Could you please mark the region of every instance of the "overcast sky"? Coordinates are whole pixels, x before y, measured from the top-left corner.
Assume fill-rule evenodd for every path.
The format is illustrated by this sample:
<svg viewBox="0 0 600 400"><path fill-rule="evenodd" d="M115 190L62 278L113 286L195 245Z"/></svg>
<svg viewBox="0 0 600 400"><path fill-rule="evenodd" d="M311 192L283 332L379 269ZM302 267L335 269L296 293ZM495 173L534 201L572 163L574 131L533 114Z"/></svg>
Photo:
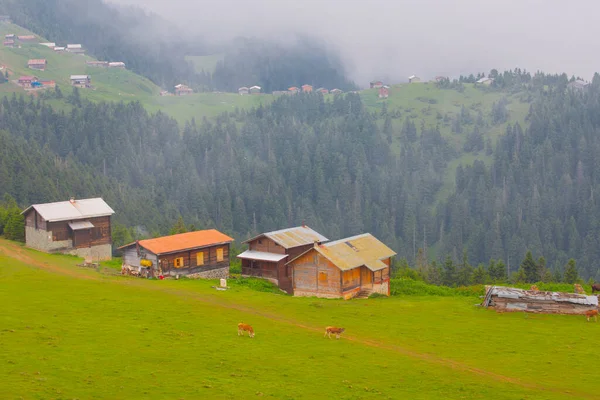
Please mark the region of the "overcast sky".
<svg viewBox="0 0 600 400"><path fill-rule="evenodd" d="M566 72L590 79L600 63L600 25L596 20L600 12L600 1L594 0L292 0L108 0L114 3L139 5L212 40L228 39L237 36L263 36L275 38L286 33L296 32L313 34L339 49L350 75L361 87L373 78L389 79L393 83L403 81L412 73L427 79L437 75L457 76L461 73L487 72L492 68L504 69L518 67L531 71Z"/></svg>

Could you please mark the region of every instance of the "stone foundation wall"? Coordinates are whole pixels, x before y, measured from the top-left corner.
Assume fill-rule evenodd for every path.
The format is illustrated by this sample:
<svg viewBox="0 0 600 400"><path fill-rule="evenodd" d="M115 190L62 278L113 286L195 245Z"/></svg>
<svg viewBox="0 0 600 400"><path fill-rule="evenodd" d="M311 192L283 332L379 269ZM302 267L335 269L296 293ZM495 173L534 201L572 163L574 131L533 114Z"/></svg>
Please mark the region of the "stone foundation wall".
<svg viewBox="0 0 600 400"><path fill-rule="evenodd" d="M26 245L29 247L46 252L50 252L68 249L72 249L72 240L57 241L55 243L52 239L52 233L48 231L36 229L33 227L29 227L25 226L26 241Z"/></svg>
<svg viewBox="0 0 600 400"><path fill-rule="evenodd" d="M359 287L356 288L345 292L344 291L343 296L344 300L348 300L356 296L360 292L361 288Z"/></svg>
<svg viewBox="0 0 600 400"><path fill-rule="evenodd" d="M293 295L297 297L309 297L328 298L333 299L343 297L339 294L331 293L323 293L310 291L300 290L294 290L294 291Z"/></svg>
<svg viewBox="0 0 600 400"><path fill-rule="evenodd" d="M229 278L229 267L224 268L212 269L212 270L201 272L185 275L187 278L196 279L214 279Z"/></svg>
<svg viewBox="0 0 600 400"><path fill-rule="evenodd" d="M389 281L385 281L380 284L373 284L373 293L377 293L388 296L389 291Z"/></svg>
<svg viewBox="0 0 600 400"><path fill-rule="evenodd" d="M74 248L62 251L60 252L67 254L73 255L84 258L90 258L93 262L106 260L110 260L112 257L112 245L108 244L84 248Z"/></svg>

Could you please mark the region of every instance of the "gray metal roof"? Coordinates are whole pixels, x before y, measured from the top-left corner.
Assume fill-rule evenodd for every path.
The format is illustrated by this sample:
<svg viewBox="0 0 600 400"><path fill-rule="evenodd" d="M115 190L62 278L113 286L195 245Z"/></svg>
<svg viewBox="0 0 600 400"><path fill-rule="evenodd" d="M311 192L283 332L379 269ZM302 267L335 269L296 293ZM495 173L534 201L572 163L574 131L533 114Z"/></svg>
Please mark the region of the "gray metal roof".
<svg viewBox="0 0 600 400"><path fill-rule="evenodd" d="M73 231L78 230L89 229L94 228L94 226L91 222L87 221L75 221L77 222L72 222L68 224L69 226Z"/></svg>
<svg viewBox="0 0 600 400"><path fill-rule="evenodd" d="M32 205L22 212L23 215L33 208L38 212L43 219L49 222L63 221L97 217L108 216L115 213L109 205L101 198L86 199L40 204Z"/></svg>
<svg viewBox="0 0 600 400"><path fill-rule="evenodd" d="M483 305L487 307L489 304L493 296L503 298L522 299L526 301L548 301L565 302L586 305L598 306L598 296L589 296L581 294L567 293L560 292L540 291L525 290L516 288L497 286L492 286L486 294L486 295Z"/></svg>
<svg viewBox="0 0 600 400"><path fill-rule="evenodd" d="M72 80L84 80L89 79L89 75L71 75L70 78Z"/></svg>
<svg viewBox="0 0 600 400"><path fill-rule="evenodd" d="M247 243L263 236L267 237L283 247L287 249L314 243L315 241L320 242L326 242L330 240L307 226L295 227L264 233L248 240L242 243Z"/></svg>
<svg viewBox="0 0 600 400"><path fill-rule="evenodd" d="M236 256L239 258L273 262L277 262L283 259L288 256L285 254L280 254L264 252L251 250L248 250Z"/></svg>

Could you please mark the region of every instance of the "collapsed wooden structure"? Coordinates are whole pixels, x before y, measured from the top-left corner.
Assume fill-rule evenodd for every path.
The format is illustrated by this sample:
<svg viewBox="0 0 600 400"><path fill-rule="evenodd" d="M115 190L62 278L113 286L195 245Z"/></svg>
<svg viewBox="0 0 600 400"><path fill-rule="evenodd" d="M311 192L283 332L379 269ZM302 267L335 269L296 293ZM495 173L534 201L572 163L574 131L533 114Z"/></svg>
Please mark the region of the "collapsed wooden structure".
<svg viewBox="0 0 600 400"><path fill-rule="evenodd" d="M598 297L581 294L532 290L525 290L516 288L497 286L486 286L486 294L482 306L493 308L498 312L507 312L520 311L534 313L561 314L585 314L586 311L598 309Z"/></svg>

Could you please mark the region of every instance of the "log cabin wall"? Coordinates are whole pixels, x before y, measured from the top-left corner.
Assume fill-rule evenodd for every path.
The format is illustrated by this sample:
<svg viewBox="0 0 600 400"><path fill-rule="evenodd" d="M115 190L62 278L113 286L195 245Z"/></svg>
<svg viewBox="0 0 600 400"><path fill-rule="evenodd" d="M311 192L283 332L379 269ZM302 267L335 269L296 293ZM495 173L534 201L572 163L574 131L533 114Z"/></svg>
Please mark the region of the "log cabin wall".
<svg viewBox="0 0 600 400"><path fill-rule="evenodd" d="M279 254L286 254L286 249L267 237L260 237L248 243L249 249L250 250L265 252Z"/></svg>
<svg viewBox="0 0 600 400"><path fill-rule="evenodd" d="M295 260L290 264L293 268L293 285L294 295L299 296L313 296L331 298L335 298L342 297L341 282L341 274L339 269L328 260L315 251L310 251Z"/></svg>
<svg viewBox="0 0 600 400"><path fill-rule="evenodd" d="M225 268L229 268L229 244L218 245L193 249L179 252L160 255L158 264L164 273L172 275L185 275L208 271L215 269Z"/></svg>

